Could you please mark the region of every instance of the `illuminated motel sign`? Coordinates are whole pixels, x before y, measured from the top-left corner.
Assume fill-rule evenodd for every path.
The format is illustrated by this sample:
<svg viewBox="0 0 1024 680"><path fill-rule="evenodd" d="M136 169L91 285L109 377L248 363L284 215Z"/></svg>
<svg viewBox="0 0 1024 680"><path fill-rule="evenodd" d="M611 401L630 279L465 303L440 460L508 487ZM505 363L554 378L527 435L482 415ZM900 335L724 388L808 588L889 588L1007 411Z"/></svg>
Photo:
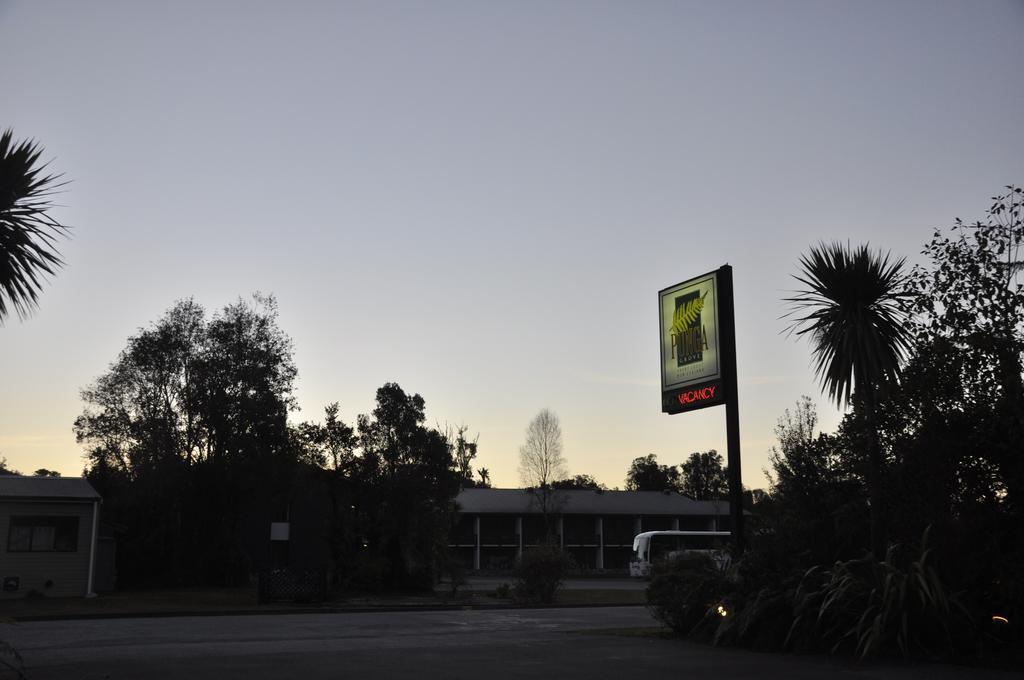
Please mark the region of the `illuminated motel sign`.
<svg viewBox="0 0 1024 680"><path fill-rule="evenodd" d="M659 291L661 338L661 371L662 411L666 413L679 413L725 403L728 391L724 383L722 333L725 320L721 318L722 287L718 270Z"/></svg>
<svg viewBox="0 0 1024 680"><path fill-rule="evenodd" d="M659 291L661 382L662 412L676 414L718 405L726 405L726 420L731 529L737 553L743 551L742 482L740 472L740 438L738 409L735 322L734 317L732 267L725 265L716 270Z"/></svg>

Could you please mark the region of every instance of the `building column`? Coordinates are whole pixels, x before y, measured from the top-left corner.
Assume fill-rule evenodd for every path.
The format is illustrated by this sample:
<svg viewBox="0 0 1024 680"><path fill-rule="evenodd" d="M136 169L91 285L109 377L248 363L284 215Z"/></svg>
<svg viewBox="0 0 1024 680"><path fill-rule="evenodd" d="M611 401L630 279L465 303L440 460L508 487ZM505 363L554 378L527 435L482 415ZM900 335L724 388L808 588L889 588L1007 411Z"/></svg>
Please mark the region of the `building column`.
<svg viewBox="0 0 1024 680"><path fill-rule="evenodd" d="M675 531L679 531L679 519L680 518L676 517L672 519L671 526L671 530Z"/></svg>
<svg viewBox="0 0 1024 680"><path fill-rule="evenodd" d="M642 532L642 522L641 517L634 517L634 536Z"/></svg>
<svg viewBox="0 0 1024 680"><path fill-rule="evenodd" d="M93 509L91 533L89 561L87 580L87 586L85 596L87 598L93 598L97 596L94 590L95 564L96 558L98 535L99 505L99 500L93 501Z"/></svg>
<svg viewBox="0 0 1024 680"><path fill-rule="evenodd" d="M517 537L517 546L516 557L517 561L521 559L523 548L523 525L521 516L517 516L515 519L515 530Z"/></svg>
<svg viewBox="0 0 1024 680"><path fill-rule="evenodd" d="M474 518L475 546L473 568L476 572L480 570L481 556L481 527L480 516L476 515Z"/></svg>
<svg viewBox="0 0 1024 680"><path fill-rule="evenodd" d="M560 550L564 550L564 531L563 516L559 514L557 521L557 529L559 536L559 546Z"/></svg>
<svg viewBox="0 0 1024 680"><path fill-rule="evenodd" d="M603 517L599 516L595 518L595 529L597 537L596 569L600 570L604 570L604 553L603 530Z"/></svg>

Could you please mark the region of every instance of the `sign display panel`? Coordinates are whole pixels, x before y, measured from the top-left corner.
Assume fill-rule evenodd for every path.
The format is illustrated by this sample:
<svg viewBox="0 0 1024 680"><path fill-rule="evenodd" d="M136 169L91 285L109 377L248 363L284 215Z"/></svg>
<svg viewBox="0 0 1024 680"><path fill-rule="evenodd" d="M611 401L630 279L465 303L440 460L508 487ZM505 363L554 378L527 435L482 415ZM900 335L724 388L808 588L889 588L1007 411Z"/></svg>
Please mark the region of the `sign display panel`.
<svg viewBox="0 0 1024 680"><path fill-rule="evenodd" d="M726 396L722 378L722 354L720 344L720 289L717 270L659 291L659 309L660 317L662 410L671 414L724 403Z"/></svg>

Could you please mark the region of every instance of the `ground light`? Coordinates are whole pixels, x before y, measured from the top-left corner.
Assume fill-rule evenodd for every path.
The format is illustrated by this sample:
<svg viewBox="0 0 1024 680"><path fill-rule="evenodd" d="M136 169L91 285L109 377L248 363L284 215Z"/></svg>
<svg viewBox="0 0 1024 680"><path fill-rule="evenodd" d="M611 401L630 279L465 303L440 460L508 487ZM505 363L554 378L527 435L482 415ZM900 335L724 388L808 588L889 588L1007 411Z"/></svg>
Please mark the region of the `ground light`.
<svg viewBox="0 0 1024 680"><path fill-rule="evenodd" d="M720 604L719 603L716 610L719 616L724 617L728 616L728 612L724 605Z"/></svg>

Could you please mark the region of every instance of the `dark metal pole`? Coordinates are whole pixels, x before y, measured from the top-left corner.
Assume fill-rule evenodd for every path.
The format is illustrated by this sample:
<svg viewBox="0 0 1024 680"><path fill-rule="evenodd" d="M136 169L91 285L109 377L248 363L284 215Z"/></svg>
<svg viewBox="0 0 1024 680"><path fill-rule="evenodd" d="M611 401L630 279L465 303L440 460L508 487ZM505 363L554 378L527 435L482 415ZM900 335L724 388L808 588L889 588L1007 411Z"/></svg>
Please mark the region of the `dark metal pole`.
<svg viewBox="0 0 1024 680"><path fill-rule="evenodd" d="M741 555L745 547L739 423L738 400L738 387L736 357L736 337L732 271L731 265L724 265L718 271L718 281L720 300L721 351L723 358L722 370L726 396L727 456L731 525L735 556Z"/></svg>

